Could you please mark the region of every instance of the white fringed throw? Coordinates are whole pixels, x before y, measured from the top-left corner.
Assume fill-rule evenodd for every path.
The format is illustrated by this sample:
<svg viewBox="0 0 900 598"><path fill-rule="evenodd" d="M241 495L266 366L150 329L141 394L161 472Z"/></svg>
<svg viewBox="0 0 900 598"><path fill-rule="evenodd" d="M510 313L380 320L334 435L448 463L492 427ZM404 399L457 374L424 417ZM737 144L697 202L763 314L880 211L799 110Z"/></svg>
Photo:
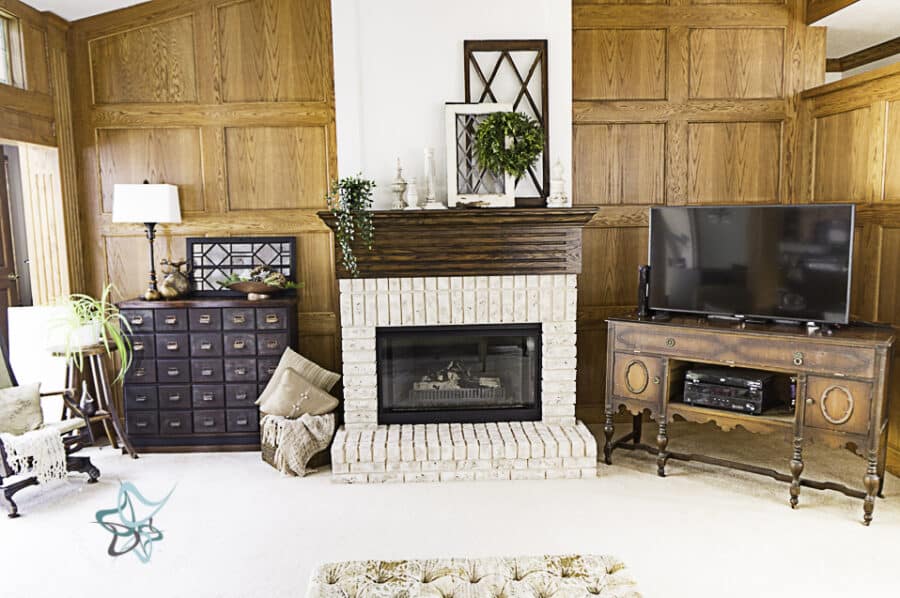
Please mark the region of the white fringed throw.
<svg viewBox="0 0 900 598"><path fill-rule="evenodd" d="M318 416L306 414L297 419L290 419L280 416L266 415L261 419L262 431L261 443L275 447L274 464L277 469L287 475L305 476L308 472L306 466L311 458L328 447L334 432L335 418L334 413Z"/></svg>
<svg viewBox="0 0 900 598"><path fill-rule="evenodd" d="M15 474L28 473L37 477L39 483L45 483L54 479L64 479L67 474L65 449L62 438L56 428L44 428L17 435L0 433L0 437L7 455L8 464Z"/></svg>

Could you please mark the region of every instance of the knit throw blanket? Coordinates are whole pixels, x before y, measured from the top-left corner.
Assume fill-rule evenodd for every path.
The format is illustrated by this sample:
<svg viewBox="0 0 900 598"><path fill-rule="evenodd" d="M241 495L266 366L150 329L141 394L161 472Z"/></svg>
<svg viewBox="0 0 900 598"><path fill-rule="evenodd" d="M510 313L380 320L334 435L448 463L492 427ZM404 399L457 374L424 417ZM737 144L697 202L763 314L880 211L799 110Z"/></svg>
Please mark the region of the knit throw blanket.
<svg viewBox="0 0 900 598"><path fill-rule="evenodd" d="M37 478L38 482L42 484L54 479L64 479L67 473L65 448L58 430L51 428L43 428L18 435L13 435L6 433L0 433L0 442L2 442L7 455L7 462L14 474L29 473Z"/></svg>
<svg viewBox="0 0 900 598"><path fill-rule="evenodd" d="M333 435L335 426L335 417L333 413L320 416L305 414L297 419L289 419L281 416L267 415L262 418L262 443L275 447L274 464L277 469L286 475L305 476L308 472L306 465L313 456L327 448Z"/></svg>

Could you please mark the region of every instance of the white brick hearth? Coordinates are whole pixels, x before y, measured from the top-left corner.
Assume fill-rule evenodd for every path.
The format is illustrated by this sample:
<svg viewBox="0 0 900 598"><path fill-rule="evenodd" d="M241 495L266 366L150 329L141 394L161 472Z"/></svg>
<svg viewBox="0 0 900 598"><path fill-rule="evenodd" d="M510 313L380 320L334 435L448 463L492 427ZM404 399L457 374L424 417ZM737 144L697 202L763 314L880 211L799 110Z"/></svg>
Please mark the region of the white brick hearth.
<svg viewBox="0 0 900 598"><path fill-rule="evenodd" d="M576 331L577 286L575 274L547 275L428 277L345 279L340 280L343 357L345 426L338 431L332 450L335 480L352 482L375 481L430 481L454 479L509 479L588 476L596 474L596 442L584 425L575 421ZM542 335L541 422L475 424L378 425L376 327L541 323Z"/></svg>

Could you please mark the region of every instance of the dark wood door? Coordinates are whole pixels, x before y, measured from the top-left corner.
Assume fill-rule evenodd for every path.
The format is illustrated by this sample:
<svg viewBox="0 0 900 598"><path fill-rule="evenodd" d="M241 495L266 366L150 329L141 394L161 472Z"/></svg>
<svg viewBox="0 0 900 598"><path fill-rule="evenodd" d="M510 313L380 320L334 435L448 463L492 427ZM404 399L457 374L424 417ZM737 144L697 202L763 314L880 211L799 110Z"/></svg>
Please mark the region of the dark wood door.
<svg viewBox="0 0 900 598"><path fill-rule="evenodd" d="M19 304L18 276L14 254L10 213L7 168L7 160L5 156L1 156L3 161L0 165L0 334L3 340L3 349L8 351L9 322L8 317L8 308Z"/></svg>

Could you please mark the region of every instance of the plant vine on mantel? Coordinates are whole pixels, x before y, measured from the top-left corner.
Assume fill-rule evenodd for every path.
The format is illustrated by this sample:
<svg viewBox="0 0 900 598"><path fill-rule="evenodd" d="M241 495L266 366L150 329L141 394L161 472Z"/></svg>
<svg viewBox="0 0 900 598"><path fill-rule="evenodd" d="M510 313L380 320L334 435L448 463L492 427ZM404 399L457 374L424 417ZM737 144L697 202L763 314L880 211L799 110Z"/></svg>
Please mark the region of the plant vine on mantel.
<svg viewBox="0 0 900 598"><path fill-rule="evenodd" d="M329 209L336 219L335 235L342 254L342 266L354 279L359 275L357 259L353 251L353 243L357 236L368 250L372 250L374 243L374 224L370 210L373 201L372 194L376 185L374 181L363 179L361 174L355 177L346 177L334 182L326 198Z"/></svg>

